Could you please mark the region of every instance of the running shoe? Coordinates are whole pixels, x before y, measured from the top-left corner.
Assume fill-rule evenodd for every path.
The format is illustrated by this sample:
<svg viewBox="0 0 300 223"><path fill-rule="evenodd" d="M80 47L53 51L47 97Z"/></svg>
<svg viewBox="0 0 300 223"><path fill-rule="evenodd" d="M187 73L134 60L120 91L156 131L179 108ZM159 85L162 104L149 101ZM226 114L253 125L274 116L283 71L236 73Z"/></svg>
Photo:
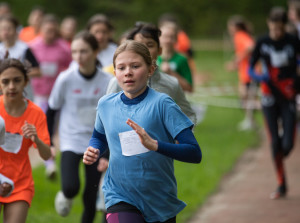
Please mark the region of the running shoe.
<svg viewBox="0 0 300 223"><path fill-rule="evenodd" d="M243 121L239 123L238 128L240 131L244 131L253 130L255 126L254 127L254 123L250 120L248 119L244 119Z"/></svg>
<svg viewBox="0 0 300 223"><path fill-rule="evenodd" d="M282 185L284 186L279 186L276 191L272 192L270 195L270 199L274 200L282 198L286 196L287 191L286 186Z"/></svg>
<svg viewBox="0 0 300 223"><path fill-rule="evenodd" d="M46 177L50 180L55 180L56 178L56 166L54 161L47 163L46 164Z"/></svg>
<svg viewBox="0 0 300 223"><path fill-rule="evenodd" d="M60 191L56 194L55 201L55 207L56 211L60 216L64 217L68 215L71 209L72 205L72 199L70 199L66 198L62 191Z"/></svg>

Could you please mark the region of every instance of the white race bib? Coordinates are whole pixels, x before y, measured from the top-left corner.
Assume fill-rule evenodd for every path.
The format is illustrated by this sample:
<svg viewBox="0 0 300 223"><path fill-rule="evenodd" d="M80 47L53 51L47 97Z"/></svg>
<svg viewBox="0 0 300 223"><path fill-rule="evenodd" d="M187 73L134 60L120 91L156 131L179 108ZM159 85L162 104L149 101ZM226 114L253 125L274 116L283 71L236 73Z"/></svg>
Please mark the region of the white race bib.
<svg viewBox="0 0 300 223"><path fill-rule="evenodd" d="M4 151L16 154L20 151L22 144L23 136L19 134L14 134L7 132L5 134L5 141L4 145L1 146Z"/></svg>
<svg viewBox="0 0 300 223"><path fill-rule="evenodd" d="M271 63L273 67L280 67L288 65L288 56L287 52L283 51L277 52L278 51L273 51L270 55L271 59Z"/></svg>
<svg viewBox="0 0 300 223"><path fill-rule="evenodd" d="M57 75L58 71L58 65L54 62L43 62L41 63L40 64L40 68L43 76L54 77Z"/></svg>
<svg viewBox="0 0 300 223"><path fill-rule="evenodd" d="M119 133L119 135L122 151L122 155L127 156L131 156L144 153L151 151L149 150L143 146L137 133L133 130L129 131L127 131L125 132Z"/></svg>

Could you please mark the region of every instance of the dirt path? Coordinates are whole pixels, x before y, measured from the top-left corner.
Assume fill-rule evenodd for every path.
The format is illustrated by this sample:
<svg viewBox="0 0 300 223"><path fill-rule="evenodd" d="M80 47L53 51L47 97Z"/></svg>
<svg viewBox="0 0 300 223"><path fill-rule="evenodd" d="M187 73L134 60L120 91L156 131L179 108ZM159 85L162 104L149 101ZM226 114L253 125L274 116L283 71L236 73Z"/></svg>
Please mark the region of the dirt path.
<svg viewBox="0 0 300 223"><path fill-rule="evenodd" d="M299 134L296 140L296 145L291 155L285 162L289 191L286 198L277 200L270 200L269 195L276 186L276 182L275 173L271 159L269 145L265 136L263 136L263 142L260 148L248 151L242 156L234 169L229 175L225 176L218 191L212 196L208 200L203 206L188 223L278 223L300 223L300 139Z"/></svg>

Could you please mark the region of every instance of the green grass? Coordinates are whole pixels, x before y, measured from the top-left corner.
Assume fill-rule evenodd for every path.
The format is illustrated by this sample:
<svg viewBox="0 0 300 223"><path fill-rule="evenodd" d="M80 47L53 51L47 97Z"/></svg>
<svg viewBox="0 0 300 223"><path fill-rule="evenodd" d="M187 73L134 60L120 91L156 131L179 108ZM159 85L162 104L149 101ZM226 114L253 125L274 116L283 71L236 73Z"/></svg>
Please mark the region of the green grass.
<svg viewBox="0 0 300 223"><path fill-rule="evenodd" d="M195 54L195 61L197 68L197 69L200 74L200 75L204 75L209 77L208 82L203 84L206 85L222 85L226 84L228 85L237 86L238 82L238 76L236 72L230 72L224 69L225 67L225 63L233 59L233 53L227 50L222 51L220 50L204 50L202 51L196 51Z"/></svg>
<svg viewBox="0 0 300 223"><path fill-rule="evenodd" d="M54 205L54 199L56 194L60 189L60 176L57 177L55 181L51 181L45 178L45 169L43 165L33 170L33 174L35 185L35 194L34 198L32 202L32 206L29 211L27 222L38 223L58 222L71 223L80 222L82 210L82 192L84 184L81 180L81 187L79 195L77 195L73 202L72 210L69 216L65 218L61 217L55 212ZM100 223L102 218L102 212L97 212L96 218L94 222ZM81 165L80 172L80 179L84 180L83 165ZM57 166L59 166L59 161L60 157L58 154L57 161Z"/></svg>
<svg viewBox="0 0 300 223"><path fill-rule="evenodd" d="M175 161L175 172L178 184L178 195L180 199L187 203L187 207L178 215L177 222L182 223L186 221L217 188L223 176L230 171L241 154L248 148L255 148L259 143L259 136L257 132L251 131L241 132L237 131L237 126L244 116L242 110L224 108L208 107L206 112L205 119L195 129L195 135L202 150L203 156L202 163L198 165L179 162ZM54 206L54 198L56 193L60 187L59 178L55 183L45 179L44 170L44 166L33 169L36 192L28 215L27 222L38 223L58 222L71 223L80 222L80 218L82 210L81 195L76 197L71 213L67 218L62 218L55 213ZM222 51L203 51L201 52L196 52L196 62L198 70L209 76L209 81L206 85L213 83L217 85L227 83L233 86L237 85L237 74L224 71L224 62L229 59ZM100 223L102 215L98 212L95 222ZM259 112L256 119L261 119ZM81 169L81 179L83 179L83 174Z"/></svg>

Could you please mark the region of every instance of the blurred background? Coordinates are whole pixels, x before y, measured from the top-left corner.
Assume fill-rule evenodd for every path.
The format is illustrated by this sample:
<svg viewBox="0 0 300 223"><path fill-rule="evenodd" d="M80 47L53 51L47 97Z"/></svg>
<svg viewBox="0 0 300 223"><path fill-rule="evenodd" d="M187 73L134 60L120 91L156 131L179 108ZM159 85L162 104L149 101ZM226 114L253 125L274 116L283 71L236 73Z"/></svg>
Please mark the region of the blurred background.
<svg viewBox="0 0 300 223"><path fill-rule="evenodd" d="M79 23L81 27L85 25L86 21L93 15L97 13L103 13L107 15L115 26L117 35L121 33L137 21L144 21L156 23L160 15L167 12L170 12L176 15L181 25L188 34L193 38L220 38L226 29L226 22L228 17L233 14L243 14L248 20L252 22L255 29L255 33L260 34L266 30L265 18L270 8L275 5L282 6L286 6L286 0L266 0L262 1L244 0L237 1L233 0L189 0L185 1L177 0L105 0L100 1L96 0L90 0L88 1L82 0L10 0L8 2L11 6L13 12L24 25L28 25L26 23L29 13L33 6L39 5L44 7L46 12L58 15L61 19L67 15L72 15L78 18Z"/></svg>
<svg viewBox="0 0 300 223"><path fill-rule="evenodd" d="M27 26L28 16L33 7L40 6L44 8L46 13L54 13L61 20L67 16L74 16L78 21L78 31L84 28L89 18L98 13L103 13L108 17L115 28L113 37L117 41L124 32L138 21L150 22L156 24L160 16L165 13L171 13L176 16L180 26L190 37L194 54L196 71L193 75L195 89L193 93L187 93L187 98L192 104L198 115L198 123L194 130L195 135L203 152L203 162L199 165L188 164L175 161L175 171L178 183L178 197L187 203L187 207L177 217L179 223L186 222L195 214L199 207L207 201L208 197L215 192L224 176L233 169L236 162L246 150L251 149L255 150L265 138L262 138L263 120L260 109L256 109L254 116L257 123L256 128L246 131L240 131L237 127L244 116L238 93L238 77L236 71L228 71L225 67L225 63L234 58L234 47L227 31L227 23L230 16L237 14L242 15L251 23L253 37L255 38L267 32L266 18L272 6L281 6L287 9L287 0L265 0L261 1L247 0L188 0L184 1L180 0L76 0L8 0L7 2L11 7L12 12L19 20L23 27ZM80 215L82 210L81 195L76 197L71 215L66 218L61 217L54 211L54 197L60 187L60 175L53 182L45 178L45 168L36 157L32 156L34 167L33 173L35 184L35 196L28 214L28 222L79 222ZM101 222L102 213L98 212L95 222ZM59 170L60 156L58 152L56 162ZM83 171L81 171L82 180Z"/></svg>

